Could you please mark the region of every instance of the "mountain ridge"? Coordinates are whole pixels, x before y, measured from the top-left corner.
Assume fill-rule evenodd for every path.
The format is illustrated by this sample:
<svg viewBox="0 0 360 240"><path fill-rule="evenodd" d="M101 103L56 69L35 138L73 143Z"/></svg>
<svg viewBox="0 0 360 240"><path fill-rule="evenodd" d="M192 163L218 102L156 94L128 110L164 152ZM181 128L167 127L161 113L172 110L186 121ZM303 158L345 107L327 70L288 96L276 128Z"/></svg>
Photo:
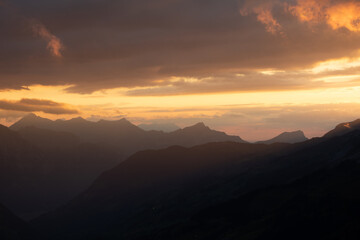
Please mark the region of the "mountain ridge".
<svg viewBox="0 0 360 240"><path fill-rule="evenodd" d="M306 141L308 139L305 135L303 131L299 130L295 131L289 132L284 132L280 134L275 137L268 140L260 141L259 141L255 143L262 144L283 143L297 143Z"/></svg>

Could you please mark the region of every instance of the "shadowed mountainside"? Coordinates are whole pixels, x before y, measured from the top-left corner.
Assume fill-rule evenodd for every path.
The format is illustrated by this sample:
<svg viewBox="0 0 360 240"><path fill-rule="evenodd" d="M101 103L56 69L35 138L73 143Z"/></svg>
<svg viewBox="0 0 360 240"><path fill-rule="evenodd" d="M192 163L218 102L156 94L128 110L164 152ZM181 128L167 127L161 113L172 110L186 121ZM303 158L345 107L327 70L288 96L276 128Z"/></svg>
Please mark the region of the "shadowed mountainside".
<svg viewBox="0 0 360 240"><path fill-rule="evenodd" d="M251 192L229 201L216 204L192 215L187 222L182 225L174 226L162 230L156 239L174 239L178 240L193 239L205 240L210 239L248 239L255 240L290 239L359 239L360 235L359 207L360 197L358 190L360 186L360 159L358 155L345 160L336 166L324 168L314 173L300 179L290 184L270 187ZM145 235L138 239L146 239Z"/></svg>
<svg viewBox="0 0 360 240"><path fill-rule="evenodd" d="M209 207L239 198L253 191L281 184L289 184L293 181L324 168L333 168L346 161L355 158L360 155L360 134L358 130L345 135L329 139L314 139L294 145L280 144L267 145L255 144L216 143L190 148L175 147L156 151L144 151L136 154L110 171L106 172L86 191L67 205L52 213L47 214L33 221L34 226L48 231L50 240L56 236L60 239L116 239L120 238L131 239L162 239L194 239L196 235L182 235L179 229L190 227L189 233L196 233L199 229L188 225L192 216L203 211ZM212 239L222 239L221 229L227 227L228 222L220 220L219 233L221 237ZM256 204L264 204L260 198ZM250 230L245 230L245 234L251 234Z"/></svg>
<svg viewBox="0 0 360 240"><path fill-rule="evenodd" d="M23 240L36 239L34 234L33 232L28 225L28 224L17 217L1 204L0 205L0 239L7 240Z"/></svg>
<svg viewBox="0 0 360 240"><path fill-rule="evenodd" d="M324 135L324 138L329 138L337 136L340 136L355 130L360 130L360 119L359 119L349 122L338 124L335 128Z"/></svg>

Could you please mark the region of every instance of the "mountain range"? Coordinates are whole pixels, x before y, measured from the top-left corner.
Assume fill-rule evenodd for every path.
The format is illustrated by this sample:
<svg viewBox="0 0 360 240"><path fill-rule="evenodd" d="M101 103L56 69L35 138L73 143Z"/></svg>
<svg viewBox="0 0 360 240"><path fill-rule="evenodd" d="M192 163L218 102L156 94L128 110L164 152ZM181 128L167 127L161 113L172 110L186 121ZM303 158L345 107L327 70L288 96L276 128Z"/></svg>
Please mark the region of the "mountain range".
<svg viewBox="0 0 360 240"><path fill-rule="evenodd" d="M193 146L209 142L231 141L238 142L244 142L241 138L234 136L229 136L224 133L212 130L201 123L169 133L158 131L144 131L126 120L90 122L80 118L72 119L67 121L61 120L54 121L31 114L12 125L9 129L0 125L0 165L0 200L17 214L25 219L29 219L40 214L51 210L65 203L85 189L104 171L115 166L133 152L145 149L155 149L174 145Z"/></svg>
<svg viewBox="0 0 360 240"><path fill-rule="evenodd" d="M17 214L29 219L35 217L28 224L20 220L7 210L0 210L0 219L15 218L21 232L28 236L36 235L33 239L77 240L88 239L237 239L344 239L358 239L360 226L357 216L360 211L357 190L359 186L360 132L358 121L340 124L322 137L305 140L302 132L285 133L269 141L255 144L210 129L202 123L172 132L145 131L124 120L91 122L81 119L52 121L31 115L13 125L10 129L0 125L0 201ZM151 132L167 138L170 144L162 149L158 143L149 149L140 150L123 160L123 152L115 148L121 142L110 129L118 134L125 124L129 132L137 132L149 137ZM10 225L0 228L0 234L9 234ZM278 143L283 139L297 139L297 143ZM108 131L109 136L99 135L99 131ZM177 139L177 144L172 144L171 139ZM190 138L194 146L188 146ZM13 239L28 239L22 236ZM114 139L114 145L107 144Z"/></svg>
<svg viewBox="0 0 360 240"><path fill-rule="evenodd" d="M162 131L146 131L133 124L125 119L114 121L101 120L97 122L88 121L80 117L68 120L58 120L54 121L31 114L29 114L12 125L9 129L18 131L25 127L34 127L38 128L71 133L78 137L83 142L88 142L105 145L115 149L124 156L128 156L138 151L148 149L159 149L174 145L180 145L189 147L210 142L220 142L225 141L246 142L237 136L230 136L222 132L213 130L206 126L202 123L198 123L192 126L166 133Z"/></svg>
<svg viewBox="0 0 360 240"><path fill-rule="evenodd" d="M161 150L152 150L139 152L114 168L102 174L89 189L56 211L46 214L32 221L33 227L43 230L46 239L102 239L261 239L284 239L304 237L313 226L305 221L310 220L314 224L320 224L333 214L345 220L345 224L353 224L351 216L341 216L341 210L356 191L357 184L351 185L352 180L357 182L356 168L348 180L342 172L338 178L342 182L336 182L332 172L342 171L344 165L348 172L360 159L360 131L355 130L343 135L327 138L316 138L301 143L291 144L212 143L190 148L172 147ZM355 234L355 226L331 229L336 235L346 234L348 229L351 236ZM315 233L319 236L329 236L325 227L319 227ZM337 192L349 183L347 196ZM345 213L350 214L358 208L353 203ZM337 202L332 199L332 194L336 194L339 207L328 208ZM319 204L324 204L321 208L323 212L315 212ZM305 232L294 237L292 232L305 231ZM296 214L300 214L298 223ZM282 228L282 224L290 228Z"/></svg>

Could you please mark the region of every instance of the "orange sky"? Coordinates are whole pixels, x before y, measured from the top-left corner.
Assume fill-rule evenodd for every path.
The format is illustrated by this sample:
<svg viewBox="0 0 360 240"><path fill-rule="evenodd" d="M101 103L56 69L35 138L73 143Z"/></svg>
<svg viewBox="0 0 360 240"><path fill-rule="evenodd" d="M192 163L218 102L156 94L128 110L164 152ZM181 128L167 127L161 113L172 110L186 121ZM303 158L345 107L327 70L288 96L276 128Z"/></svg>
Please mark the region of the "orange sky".
<svg viewBox="0 0 360 240"><path fill-rule="evenodd" d="M359 118L360 98L360 3L356 1L322 0L273 1L251 0L213 2L203 5L198 1L169 1L157 0L150 3L142 0L136 3L106 1L87 4L81 0L77 4L59 1L51 3L35 0L32 5L23 0L5 1L0 5L0 17L9 24L0 26L0 33L3 37L0 46L3 53L0 57L0 120L2 124L8 125L30 112L53 119L82 116L91 120L126 118L135 123L157 123L172 122L182 127L201 121L213 128L236 134L249 141L265 139L286 131L303 130L308 137L321 135L339 123Z"/></svg>

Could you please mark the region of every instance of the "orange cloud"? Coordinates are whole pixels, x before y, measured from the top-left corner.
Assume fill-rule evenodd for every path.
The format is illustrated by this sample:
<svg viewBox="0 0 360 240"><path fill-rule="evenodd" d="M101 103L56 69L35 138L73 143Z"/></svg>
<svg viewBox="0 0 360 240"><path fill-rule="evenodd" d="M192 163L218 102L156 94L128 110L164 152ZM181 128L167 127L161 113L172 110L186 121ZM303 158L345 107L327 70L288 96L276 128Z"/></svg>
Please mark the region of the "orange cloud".
<svg viewBox="0 0 360 240"><path fill-rule="evenodd" d="M314 0L297 0L297 4L293 6L289 6L288 9L293 15L298 17L300 21L305 22L315 22L317 23L324 19L326 15L326 7L329 6L330 2L329 0L316 1Z"/></svg>
<svg viewBox="0 0 360 240"><path fill-rule="evenodd" d="M36 34L48 42L47 47L47 48L51 53L53 55L57 57L62 57L62 55L61 51L62 51L64 47L60 39L51 33L49 31L43 24L39 23L33 23L32 26L32 28L35 34Z"/></svg>
<svg viewBox="0 0 360 240"><path fill-rule="evenodd" d="M342 28L348 29L349 31L358 32L360 31L360 3L353 1L348 1L336 2L328 0L316 1L318 0L297 0L296 5L289 7L289 10L293 15L298 17L300 21L304 22L315 23L325 22L327 24L334 30Z"/></svg>
<svg viewBox="0 0 360 240"><path fill-rule="evenodd" d="M299 21L311 24L317 24L324 23L331 27L334 30L344 28L353 32L360 32L360 2L350 0L346 1L322 0L296 0L295 4L290 4L285 1L275 1L271 2L255 1L253 2L249 1L245 4L244 8L240 10L241 15L246 16L250 13L253 13L257 15L257 20L265 25L267 31L273 34L278 33L282 33L282 26L274 16L271 10L276 6L282 6L285 11L297 17Z"/></svg>
<svg viewBox="0 0 360 240"><path fill-rule="evenodd" d="M56 115L65 114L77 114L80 112L79 111L71 106L67 105L67 104L55 102L50 100L36 99L30 99L24 98L18 101L0 100L0 109L3 110L9 110L23 112L41 112L51 114L58 114Z"/></svg>
<svg viewBox="0 0 360 240"><path fill-rule="evenodd" d="M272 14L271 9L266 9L259 7L260 8L255 8L254 11L257 15L257 20L265 25L267 31L273 34L276 34L277 32L281 32L282 27L281 26L274 18Z"/></svg>
<svg viewBox="0 0 360 240"><path fill-rule="evenodd" d="M257 6L251 7L250 8L247 4L242 10L241 8L240 13L242 16L246 16L250 14L248 13L253 13L257 15L257 20L263 24L264 24L267 31L273 34L280 33L282 33L282 27L274 17L272 13L272 9L273 5L268 3L264 3L266 4L261 4Z"/></svg>
<svg viewBox="0 0 360 240"><path fill-rule="evenodd" d="M344 3L340 3L334 6L330 7L327 11L328 19L327 17L327 22L333 29L337 29L342 28L342 27L354 32L359 32L360 30L360 3L358 2L346 2Z"/></svg>

